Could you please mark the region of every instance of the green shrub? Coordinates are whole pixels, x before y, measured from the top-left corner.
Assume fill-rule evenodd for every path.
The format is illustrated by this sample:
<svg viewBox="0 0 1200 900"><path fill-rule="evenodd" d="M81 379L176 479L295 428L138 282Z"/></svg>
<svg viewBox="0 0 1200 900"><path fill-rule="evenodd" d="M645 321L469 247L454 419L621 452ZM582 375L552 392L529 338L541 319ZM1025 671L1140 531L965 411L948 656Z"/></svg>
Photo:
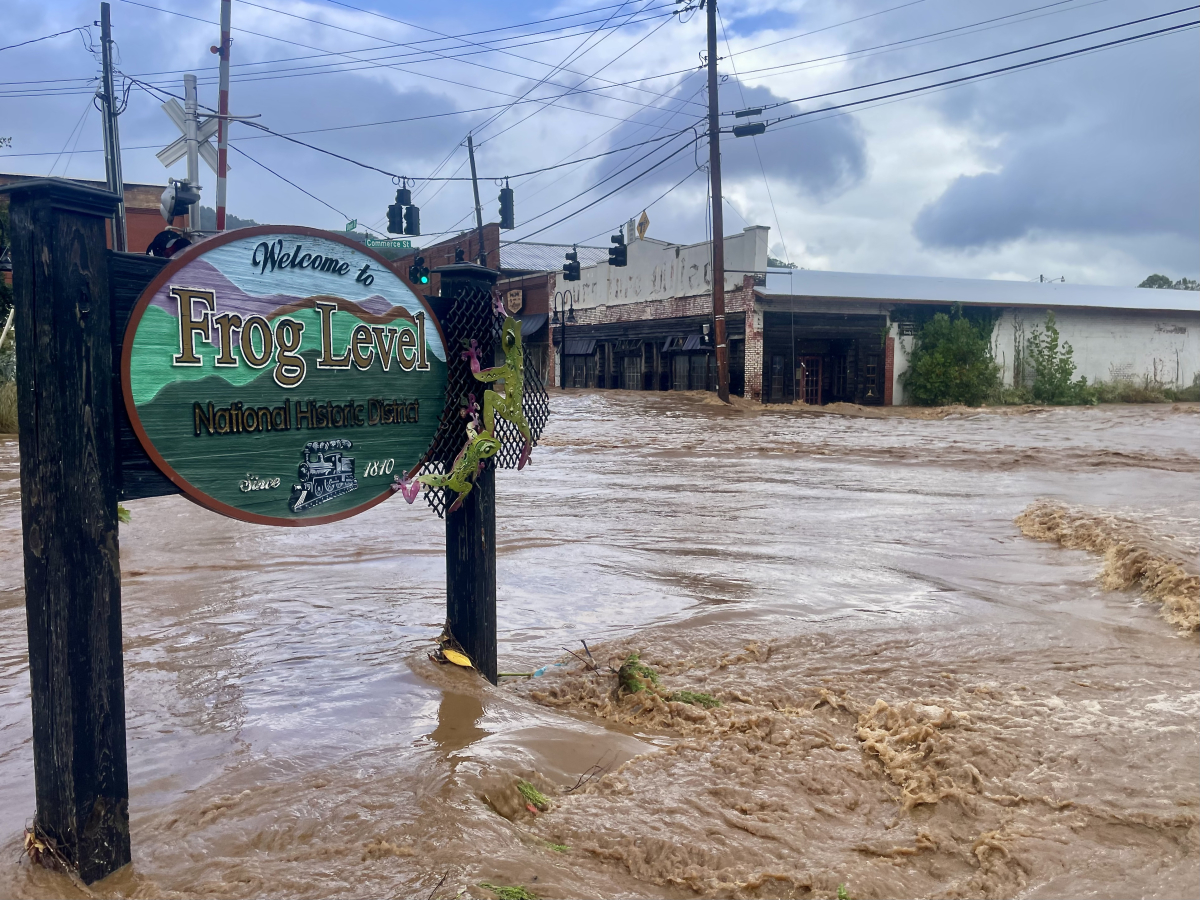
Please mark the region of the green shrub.
<svg viewBox="0 0 1200 900"><path fill-rule="evenodd" d="M1144 375L1141 384L1129 381L1096 382L1089 386L1089 390L1096 403L1158 403L1194 401L1200 400L1200 372L1193 379L1192 384L1186 387L1177 387L1165 384Z"/></svg>
<svg viewBox="0 0 1200 900"><path fill-rule="evenodd" d="M1200 372L1197 371L1190 386L1179 388L1169 387L1164 389L1164 394L1167 400L1174 402L1195 402L1200 401Z"/></svg>
<svg viewBox="0 0 1200 900"><path fill-rule="evenodd" d="M1026 345L1025 351L1033 371L1033 380L1030 389L1031 399L1037 403L1060 405L1079 404L1093 404L1097 401L1085 378L1073 379L1076 367L1073 361L1073 349L1069 342L1062 341L1053 311L1048 311L1044 330L1035 325Z"/></svg>
<svg viewBox="0 0 1200 900"><path fill-rule="evenodd" d="M955 404L978 406L991 396L999 385L1000 368L994 358L991 347L991 335L994 323L991 319L978 322L970 321L956 305L949 314L939 313L923 325L915 337L909 368L903 377L906 392L913 403L924 406Z"/></svg>

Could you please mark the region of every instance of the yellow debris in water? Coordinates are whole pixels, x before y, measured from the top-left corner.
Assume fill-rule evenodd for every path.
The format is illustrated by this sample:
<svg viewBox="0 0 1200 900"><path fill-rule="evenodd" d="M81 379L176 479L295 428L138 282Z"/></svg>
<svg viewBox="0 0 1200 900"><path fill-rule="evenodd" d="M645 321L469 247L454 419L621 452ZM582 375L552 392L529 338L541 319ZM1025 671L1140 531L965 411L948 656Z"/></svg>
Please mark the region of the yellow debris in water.
<svg viewBox="0 0 1200 900"><path fill-rule="evenodd" d="M471 660L464 654L448 648L444 648L442 652L445 659L452 663L462 667L473 668Z"/></svg>

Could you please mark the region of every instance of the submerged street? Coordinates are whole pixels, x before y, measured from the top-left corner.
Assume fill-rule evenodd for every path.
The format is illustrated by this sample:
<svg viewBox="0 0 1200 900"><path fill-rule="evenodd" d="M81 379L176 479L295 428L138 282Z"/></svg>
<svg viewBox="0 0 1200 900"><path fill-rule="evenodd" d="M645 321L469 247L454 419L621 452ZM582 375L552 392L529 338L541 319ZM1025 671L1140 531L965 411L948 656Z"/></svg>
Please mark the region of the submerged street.
<svg viewBox="0 0 1200 900"><path fill-rule="evenodd" d="M355 518L315 528L270 528L223 518L177 496L132 502L120 535L133 865L90 887L94 895L159 897L494 896L479 884L522 885L542 897L836 897L957 896L1193 897L1200 888L1200 693L1197 632L1168 622L1139 586L1107 591L1103 556L1024 536L1013 518L1043 498L1138 541L1138 553L1195 575L1200 519L1200 409L1194 404L959 411L942 418L835 414L792 406L722 405L710 394L552 392L552 419L528 469L497 476L498 600L501 672L546 674L489 686L473 673L429 661L445 615L444 524L423 504L392 499ZM88 896L77 882L19 859L23 829L35 812L16 439L0 437L0 783L0 896ZM614 697L616 667L635 651L669 690L710 693L720 707ZM547 811L527 807L516 783L523 778L548 796Z"/></svg>

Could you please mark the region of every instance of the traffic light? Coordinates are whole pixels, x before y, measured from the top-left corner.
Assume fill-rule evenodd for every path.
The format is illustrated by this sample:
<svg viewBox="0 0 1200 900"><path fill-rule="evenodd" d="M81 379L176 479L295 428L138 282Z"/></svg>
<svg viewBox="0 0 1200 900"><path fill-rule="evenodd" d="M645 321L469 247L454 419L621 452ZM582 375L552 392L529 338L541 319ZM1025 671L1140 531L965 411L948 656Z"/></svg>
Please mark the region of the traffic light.
<svg viewBox="0 0 1200 900"><path fill-rule="evenodd" d="M510 230L515 228L514 193L510 187L508 187L507 180L505 187L501 189L499 196L499 217L501 229Z"/></svg>
<svg viewBox="0 0 1200 900"><path fill-rule="evenodd" d="M581 278L581 267L578 258L577 249L565 253L566 261L563 266L564 281L579 281Z"/></svg>
<svg viewBox="0 0 1200 900"><path fill-rule="evenodd" d="M404 234L403 207L398 203L388 206L387 213L387 232L395 234Z"/></svg>
<svg viewBox="0 0 1200 900"><path fill-rule="evenodd" d="M429 270L425 265L425 258L418 255L409 269L409 279L412 284L417 285L427 285L430 280Z"/></svg>
<svg viewBox="0 0 1200 900"><path fill-rule="evenodd" d="M404 209L404 223L403 234L407 235L416 236L420 236L420 230L419 207L409 205Z"/></svg>
<svg viewBox="0 0 1200 900"><path fill-rule="evenodd" d="M397 189L396 198L396 204L402 206L407 206L412 205L411 190L405 187Z"/></svg>
<svg viewBox="0 0 1200 900"><path fill-rule="evenodd" d="M627 266L627 259L628 249L625 243L623 234L613 234L610 239L612 243L617 246L609 248L609 265L617 267L623 267Z"/></svg>

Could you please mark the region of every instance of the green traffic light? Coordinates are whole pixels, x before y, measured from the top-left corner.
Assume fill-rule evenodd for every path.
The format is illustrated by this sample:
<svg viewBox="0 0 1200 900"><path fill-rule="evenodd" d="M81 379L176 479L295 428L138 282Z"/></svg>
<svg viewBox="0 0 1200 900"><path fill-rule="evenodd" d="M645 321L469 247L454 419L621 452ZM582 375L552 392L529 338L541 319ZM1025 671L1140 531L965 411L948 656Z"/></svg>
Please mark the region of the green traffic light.
<svg viewBox="0 0 1200 900"><path fill-rule="evenodd" d="M429 283L429 275L422 275L420 278L420 283L425 284Z"/></svg>

